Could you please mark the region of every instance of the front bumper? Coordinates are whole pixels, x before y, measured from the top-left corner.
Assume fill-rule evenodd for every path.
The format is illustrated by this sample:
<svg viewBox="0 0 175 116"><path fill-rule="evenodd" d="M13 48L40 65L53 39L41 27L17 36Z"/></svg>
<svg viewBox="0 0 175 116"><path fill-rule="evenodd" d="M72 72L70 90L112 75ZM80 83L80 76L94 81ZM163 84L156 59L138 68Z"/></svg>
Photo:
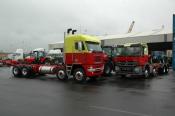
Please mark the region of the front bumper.
<svg viewBox="0 0 175 116"><path fill-rule="evenodd" d="M115 67L116 76L117 75L123 75L127 77L136 76L143 76L144 75L143 68L138 66L130 67L121 67L117 66L117 68Z"/></svg>
<svg viewBox="0 0 175 116"><path fill-rule="evenodd" d="M92 77L96 76L97 77L102 75L104 69L104 65L102 64L99 64L95 65L87 65L84 67L86 74L87 77Z"/></svg>

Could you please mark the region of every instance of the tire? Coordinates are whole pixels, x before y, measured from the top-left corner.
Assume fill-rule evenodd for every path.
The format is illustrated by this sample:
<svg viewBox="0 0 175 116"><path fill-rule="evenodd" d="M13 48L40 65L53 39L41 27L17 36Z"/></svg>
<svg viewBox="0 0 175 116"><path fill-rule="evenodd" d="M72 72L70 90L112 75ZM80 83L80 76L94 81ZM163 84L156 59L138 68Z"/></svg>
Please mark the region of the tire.
<svg viewBox="0 0 175 116"><path fill-rule="evenodd" d="M59 69L56 75L59 80L63 80L63 81L68 79L68 78L64 69Z"/></svg>
<svg viewBox="0 0 175 116"><path fill-rule="evenodd" d="M157 77L158 72L157 72L155 68L154 67L152 73L153 77Z"/></svg>
<svg viewBox="0 0 175 116"><path fill-rule="evenodd" d="M147 78L151 77L150 76L150 74L149 69L145 69L144 73L144 77Z"/></svg>
<svg viewBox="0 0 175 116"><path fill-rule="evenodd" d="M21 71L19 67L15 66L12 68L12 72L14 76L14 77L18 77L21 76Z"/></svg>
<svg viewBox="0 0 175 116"><path fill-rule="evenodd" d="M163 71L162 72L163 69L162 68L158 68L158 74L161 75Z"/></svg>
<svg viewBox="0 0 175 116"><path fill-rule="evenodd" d="M21 71L23 77L25 77L29 78L31 76L31 72L29 68L27 67L23 67Z"/></svg>
<svg viewBox="0 0 175 116"><path fill-rule="evenodd" d="M86 77L83 69L82 68L78 68L74 70L73 77L75 81L81 83L85 81L86 79Z"/></svg>
<svg viewBox="0 0 175 116"><path fill-rule="evenodd" d="M169 72L169 67L167 65L165 68L165 74L168 74Z"/></svg>
<svg viewBox="0 0 175 116"><path fill-rule="evenodd" d="M106 63L104 69L103 73L106 77L107 76L111 75L111 71L112 71L111 65L107 63L107 65Z"/></svg>
<svg viewBox="0 0 175 116"><path fill-rule="evenodd" d="M166 74L166 67L164 66L162 70L162 74Z"/></svg>

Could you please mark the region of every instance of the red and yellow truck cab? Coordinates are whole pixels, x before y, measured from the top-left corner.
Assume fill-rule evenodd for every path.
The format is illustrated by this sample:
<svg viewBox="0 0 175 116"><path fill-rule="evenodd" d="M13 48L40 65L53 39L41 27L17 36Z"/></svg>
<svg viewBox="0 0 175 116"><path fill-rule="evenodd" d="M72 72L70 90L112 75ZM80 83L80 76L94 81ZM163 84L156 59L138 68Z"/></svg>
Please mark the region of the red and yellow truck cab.
<svg viewBox="0 0 175 116"><path fill-rule="evenodd" d="M129 44L119 45L117 46L116 51L116 57L114 57L115 66L115 70L116 74L123 76L134 76L142 75L146 77L149 77L151 73L156 73L152 65L149 61L148 48L147 44L141 43L127 43Z"/></svg>
<svg viewBox="0 0 175 116"><path fill-rule="evenodd" d="M65 38L64 45L64 57L66 68L67 75L73 75L74 79L79 82L86 80L86 77L98 77L103 73L104 63L104 53L103 53L101 48L100 41L98 38L91 36L79 34L75 34L77 35L69 35Z"/></svg>

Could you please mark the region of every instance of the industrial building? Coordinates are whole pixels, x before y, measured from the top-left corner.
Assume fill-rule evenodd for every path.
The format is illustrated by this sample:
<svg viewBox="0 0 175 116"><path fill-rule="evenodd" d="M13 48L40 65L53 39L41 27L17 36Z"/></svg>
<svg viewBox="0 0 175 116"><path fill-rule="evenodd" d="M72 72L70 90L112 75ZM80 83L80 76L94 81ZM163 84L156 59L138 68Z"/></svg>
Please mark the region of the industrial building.
<svg viewBox="0 0 175 116"><path fill-rule="evenodd" d="M166 30L168 29L156 29L158 30L153 30L145 32L135 32L123 34L112 35L108 35L98 36L99 39L101 39L101 42L103 46L111 46L120 44L129 43L137 43L141 42L143 43L147 43L149 48L149 51L166 51L168 56L172 56L172 37L173 39L172 29ZM54 49L59 49L63 50L63 41L55 43L53 43L48 45L49 49L49 50Z"/></svg>
<svg viewBox="0 0 175 116"><path fill-rule="evenodd" d="M63 50L64 43L63 45L64 41L59 41L61 42L57 42L48 44L48 48L49 50L53 50L60 49L62 52Z"/></svg>
<svg viewBox="0 0 175 116"><path fill-rule="evenodd" d="M7 59L9 54L9 53L0 52L0 60Z"/></svg>

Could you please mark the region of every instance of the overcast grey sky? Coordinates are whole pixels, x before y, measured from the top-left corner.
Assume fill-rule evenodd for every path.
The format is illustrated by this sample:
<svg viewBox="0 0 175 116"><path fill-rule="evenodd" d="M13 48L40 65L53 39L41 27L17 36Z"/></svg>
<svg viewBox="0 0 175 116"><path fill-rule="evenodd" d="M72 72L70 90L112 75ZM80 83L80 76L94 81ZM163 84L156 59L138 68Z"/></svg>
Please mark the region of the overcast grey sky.
<svg viewBox="0 0 175 116"><path fill-rule="evenodd" d="M175 11L175 0L0 0L0 50L9 51L14 51L18 48L22 48L26 50L41 47L48 48L48 43L52 43L57 42L63 40L63 33L66 29L70 27L75 28L82 31L83 33L86 29L88 34L98 35L111 34L117 34L126 33L130 24L134 19L136 23L132 31L138 32L143 31L147 31L159 28L164 25L166 29L172 29L172 16Z"/></svg>

